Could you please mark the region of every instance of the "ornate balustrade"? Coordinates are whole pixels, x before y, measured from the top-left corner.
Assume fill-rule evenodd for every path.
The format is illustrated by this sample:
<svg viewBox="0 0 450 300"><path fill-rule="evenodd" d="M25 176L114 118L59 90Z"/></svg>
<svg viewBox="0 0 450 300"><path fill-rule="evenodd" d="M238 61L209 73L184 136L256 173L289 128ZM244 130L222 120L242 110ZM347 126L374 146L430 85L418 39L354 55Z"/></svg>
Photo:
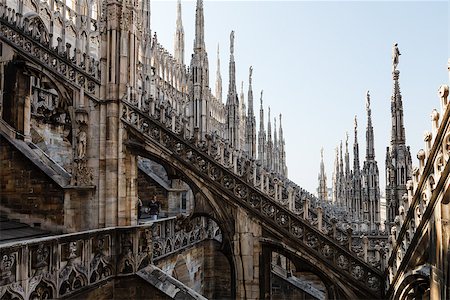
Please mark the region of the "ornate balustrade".
<svg viewBox="0 0 450 300"><path fill-rule="evenodd" d="M156 221L150 224L131 227L119 227L102 229L16 242L0 245L0 298L39 299L50 299L64 297L81 292L92 286L117 276L131 275L152 263L153 259L159 259L168 254L182 250L188 246L206 239L220 239L220 232L216 224L209 222L203 218L196 219L188 231L178 225L178 220L174 217Z"/></svg>
<svg viewBox="0 0 450 300"><path fill-rule="evenodd" d="M269 173L257 165L255 161L244 159L244 154L234 150L213 135L208 135L204 141L195 136L186 136L186 124L181 126L182 122L172 115L172 122L167 122L167 117L162 106L160 113L151 114L149 109L142 109L142 104L124 99L122 103L122 121L132 130L156 144L179 162L185 164L186 168L193 170L212 186L216 186L224 194L228 194L231 200L238 201L240 206L248 209L252 214L261 218L265 224L271 224L279 233L290 237L292 241L321 257L323 261L336 268L355 283L363 287L369 287L372 292L379 292L381 285L381 272L360 259L349 250L350 244L349 234L335 227L330 230L332 238L310 224L310 213L306 204L302 216L293 212L295 186L284 187L285 179ZM319 210L317 224L318 228L323 227L323 222Z"/></svg>
<svg viewBox="0 0 450 300"><path fill-rule="evenodd" d="M449 161L450 153L450 106L448 102L449 87L445 84L439 88L439 93L441 104L441 115L437 110L433 110L431 115L432 123L432 131L424 133L425 150L420 150L417 155L419 162L419 167L414 168L412 180L408 181L407 186L407 194L404 195L400 204L399 211L395 219L395 226L391 228L391 234L389 238L389 257L385 274L386 288L387 291L392 290L397 282L402 271L406 267L419 240L425 233L436 205L438 200L447 201L450 199L444 199L443 193L450 183L450 165Z"/></svg>
<svg viewBox="0 0 450 300"><path fill-rule="evenodd" d="M155 222L153 226L153 259L158 260L189 247L206 239L214 239L220 242L222 241L222 235L219 227L213 220L202 217L196 218L185 225L185 220L174 217L164 220Z"/></svg>
<svg viewBox="0 0 450 300"><path fill-rule="evenodd" d="M63 48L62 44L52 48L47 37L39 31L38 24L30 24L29 20L18 13L13 9L1 3L0 4L0 36L1 40L8 44L25 57L45 68L57 76L62 76L70 84L78 88L83 88L89 94L94 95L98 94L100 85L101 72L98 61L87 55L75 50L73 56L70 56L70 50L71 46L68 42Z"/></svg>

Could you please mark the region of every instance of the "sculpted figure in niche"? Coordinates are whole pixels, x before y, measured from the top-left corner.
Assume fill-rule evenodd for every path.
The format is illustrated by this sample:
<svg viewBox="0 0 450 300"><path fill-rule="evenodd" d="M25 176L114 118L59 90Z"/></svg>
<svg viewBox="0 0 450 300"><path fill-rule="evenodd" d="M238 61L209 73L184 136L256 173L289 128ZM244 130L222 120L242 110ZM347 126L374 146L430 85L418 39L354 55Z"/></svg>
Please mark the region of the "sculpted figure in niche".
<svg viewBox="0 0 450 300"><path fill-rule="evenodd" d="M85 158L86 154L86 151L87 135L85 131L86 130L80 129L77 139L78 139L77 148L77 154L79 159L81 159Z"/></svg>

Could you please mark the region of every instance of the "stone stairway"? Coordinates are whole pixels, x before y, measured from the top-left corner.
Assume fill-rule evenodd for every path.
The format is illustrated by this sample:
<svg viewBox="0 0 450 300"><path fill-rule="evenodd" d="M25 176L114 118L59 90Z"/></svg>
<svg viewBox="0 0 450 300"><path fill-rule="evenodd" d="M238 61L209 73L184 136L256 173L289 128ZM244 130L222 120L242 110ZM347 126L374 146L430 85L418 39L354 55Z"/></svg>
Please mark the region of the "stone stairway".
<svg viewBox="0 0 450 300"><path fill-rule="evenodd" d="M160 110L143 107L141 103L122 99L122 120L129 132L152 146L158 148L158 152L165 156L176 160L177 164L181 164L217 190L223 195L226 195L241 207L246 209L252 215L260 219L265 226L285 237L298 249L316 257L316 259L328 265L348 280L350 284L366 291L369 298L377 298L381 293L381 272L365 262L349 249L349 237L346 233L331 225L324 224L319 211L314 215L318 218L311 217L308 204L300 214L293 209L295 188L283 186L284 182L279 178L257 168L254 162L242 158L237 151L233 151L221 145L220 141L208 136L203 141L197 137L186 136L182 120L176 118L174 114L166 111L163 106Z"/></svg>
<svg viewBox="0 0 450 300"><path fill-rule="evenodd" d="M18 241L31 239L41 237L52 235L53 234L48 231L43 230L38 227L32 227L26 224L11 220L5 216L0 215L0 244Z"/></svg>
<svg viewBox="0 0 450 300"><path fill-rule="evenodd" d="M292 277L286 270L279 266L272 264L272 273L279 277L285 281L286 281L291 285L312 297L319 300L326 300L326 291L323 286L317 283L317 276L310 275L306 274L297 275Z"/></svg>

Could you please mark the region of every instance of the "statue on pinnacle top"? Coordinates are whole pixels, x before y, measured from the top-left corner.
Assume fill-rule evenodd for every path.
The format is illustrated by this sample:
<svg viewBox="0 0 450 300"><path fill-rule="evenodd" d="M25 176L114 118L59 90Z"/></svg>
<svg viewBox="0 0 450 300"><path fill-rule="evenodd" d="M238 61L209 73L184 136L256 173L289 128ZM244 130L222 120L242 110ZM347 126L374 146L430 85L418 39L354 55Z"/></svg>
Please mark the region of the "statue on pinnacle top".
<svg viewBox="0 0 450 300"><path fill-rule="evenodd" d="M366 96L366 109L370 109L370 95L369 91L367 91Z"/></svg>
<svg viewBox="0 0 450 300"><path fill-rule="evenodd" d="M393 70L395 71L399 62L399 56L402 54L399 51L397 42L393 45L392 52L392 58Z"/></svg>
<svg viewBox="0 0 450 300"><path fill-rule="evenodd" d="M249 68L249 82L252 82L252 76L253 68L251 65Z"/></svg>
<svg viewBox="0 0 450 300"><path fill-rule="evenodd" d="M234 52L234 31L235 30L231 31L230 38L230 53L233 54Z"/></svg>

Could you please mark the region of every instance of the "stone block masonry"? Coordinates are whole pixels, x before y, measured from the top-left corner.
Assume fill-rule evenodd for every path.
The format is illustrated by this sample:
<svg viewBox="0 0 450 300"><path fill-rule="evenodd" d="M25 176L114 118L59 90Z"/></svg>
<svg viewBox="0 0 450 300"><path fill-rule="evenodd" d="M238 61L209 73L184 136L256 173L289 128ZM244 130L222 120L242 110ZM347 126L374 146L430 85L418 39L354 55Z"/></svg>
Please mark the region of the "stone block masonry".
<svg viewBox="0 0 450 300"><path fill-rule="evenodd" d="M21 222L29 223L34 219L47 224L64 225L64 192L62 188L37 167L26 157L21 153L4 138L0 136L0 196L1 200L0 209L3 212L8 212L11 218L19 218ZM23 220L21 216L24 216Z"/></svg>

